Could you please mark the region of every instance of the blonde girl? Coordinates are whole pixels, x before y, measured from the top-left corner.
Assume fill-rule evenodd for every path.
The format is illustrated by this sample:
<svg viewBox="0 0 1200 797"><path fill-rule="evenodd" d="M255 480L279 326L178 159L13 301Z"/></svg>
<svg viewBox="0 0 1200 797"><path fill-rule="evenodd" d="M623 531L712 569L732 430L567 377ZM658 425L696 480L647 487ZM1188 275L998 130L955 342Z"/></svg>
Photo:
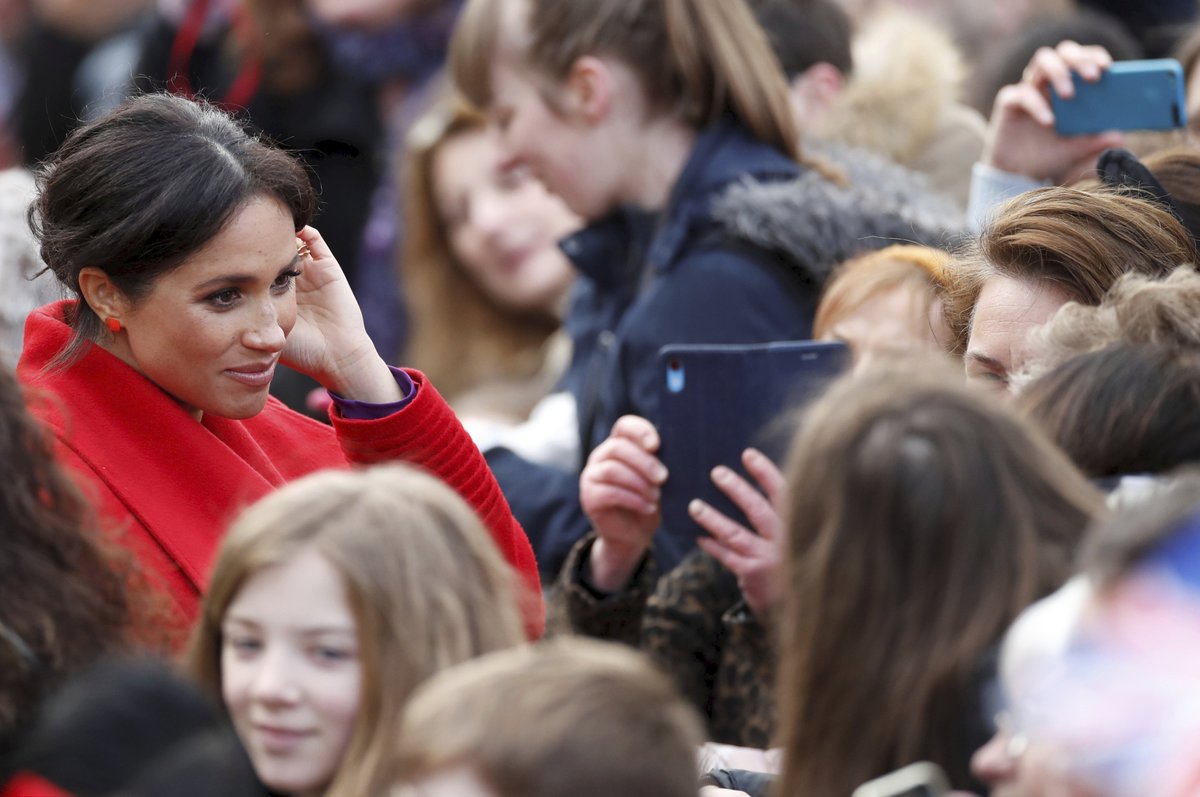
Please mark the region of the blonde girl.
<svg viewBox="0 0 1200 797"><path fill-rule="evenodd" d="M524 639L513 575L473 512L453 491L432 477L405 465L355 472L322 472L294 482L251 507L237 520L221 545L189 656L190 672L227 710L261 780L272 792L300 797L345 797L376 794L389 779L390 753L402 707L419 682L443 668L489 651L515 646Z"/></svg>

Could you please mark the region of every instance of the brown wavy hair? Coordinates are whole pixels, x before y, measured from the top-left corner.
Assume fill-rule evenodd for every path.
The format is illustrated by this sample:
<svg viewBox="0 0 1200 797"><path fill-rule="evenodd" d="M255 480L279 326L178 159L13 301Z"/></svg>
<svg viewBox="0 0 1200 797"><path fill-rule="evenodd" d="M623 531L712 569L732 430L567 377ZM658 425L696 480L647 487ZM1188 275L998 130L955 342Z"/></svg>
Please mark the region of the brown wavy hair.
<svg viewBox="0 0 1200 797"><path fill-rule="evenodd" d="M1196 262L1196 246L1189 232L1172 213L1154 201L1099 187L1086 189L1055 187L1032 191L1011 200L957 258L946 299L946 319L959 354L965 351L970 336L975 306L984 284L994 275L1035 282L1050 282L1060 286L1077 302L1096 306L1111 286L1126 272L1161 276L1179 265Z"/></svg>
<svg viewBox="0 0 1200 797"><path fill-rule="evenodd" d="M0 366L0 514L5 520L0 556L0 749L25 726L42 697L66 678L110 652L119 652L135 641L134 624L139 602L129 590L139 583L135 561L100 536L97 521L83 496L54 460L49 434L28 413L22 393L10 368Z"/></svg>
<svg viewBox="0 0 1200 797"><path fill-rule="evenodd" d="M979 671L983 660L1023 608L1065 582L1086 525L1102 506L1101 496L1045 437L1010 410L961 384L961 376L926 363L905 363L839 381L810 409L794 442L787 472L786 598L779 638L782 657L778 686L783 764L779 795L846 795L863 782L914 761L930 760L944 766L956 787L969 783L970 744L963 731L981 718Z"/></svg>

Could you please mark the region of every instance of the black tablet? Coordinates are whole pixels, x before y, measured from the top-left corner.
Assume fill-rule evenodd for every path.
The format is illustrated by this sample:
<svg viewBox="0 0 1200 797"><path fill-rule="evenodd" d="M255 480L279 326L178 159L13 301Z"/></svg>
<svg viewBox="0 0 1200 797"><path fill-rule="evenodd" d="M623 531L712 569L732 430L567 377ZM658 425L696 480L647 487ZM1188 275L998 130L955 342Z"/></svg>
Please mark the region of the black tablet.
<svg viewBox="0 0 1200 797"><path fill-rule="evenodd" d="M657 546L673 559L686 553L703 530L687 515L687 504L699 497L741 523L746 519L711 481L710 470L721 463L745 476L740 453L749 446L757 447L778 464L783 460L794 427L795 411L821 392L850 363L850 352L844 343L805 341L746 345L670 345L659 350L659 417L654 419L661 438L660 457L670 474L663 488L663 524L667 538Z"/></svg>

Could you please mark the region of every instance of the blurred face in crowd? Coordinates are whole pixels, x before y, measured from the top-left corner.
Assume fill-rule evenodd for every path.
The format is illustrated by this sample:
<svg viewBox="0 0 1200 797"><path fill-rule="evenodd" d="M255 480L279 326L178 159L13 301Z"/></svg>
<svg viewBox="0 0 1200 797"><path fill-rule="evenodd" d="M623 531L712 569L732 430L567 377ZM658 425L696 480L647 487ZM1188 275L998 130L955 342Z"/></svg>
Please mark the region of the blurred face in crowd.
<svg viewBox="0 0 1200 797"><path fill-rule="evenodd" d="M565 295L574 277L574 270L556 242L578 228L579 221L567 208L522 166L506 166L497 141L490 133L480 130L461 133L442 143L433 161L433 183L438 210L455 258L489 298L499 306L515 312L539 312L559 315Z"/></svg>
<svg viewBox="0 0 1200 797"><path fill-rule="evenodd" d="M326 558L313 547L306 547L282 563L264 568L250 576L231 602L222 623L221 680L224 701L261 780L271 791L304 797L320 795L331 782L351 740L359 710L363 674L359 659L357 625L349 605L342 578Z"/></svg>
<svg viewBox="0 0 1200 797"><path fill-rule="evenodd" d="M492 77L493 101L489 114L504 153L506 167L524 167L551 192L560 197L572 211L587 219L598 219L609 210L608 204L592 184L588 165L596 162L597 154L588 147L585 127L581 121L568 115L564 109L550 107L528 71L501 60L493 65Z"/></svg>
<svg viewBox="0 0 1200 797"><path fill-rule="evenodd" d="M1035 282L995 274L985 282L976 302L972 318L970 335L964 360L968 379L989 388L1004 391L1008 389L1010 375L1022 366L1027 355L1027 341L1030 333L1047 322L1062 305L1074 298L1061 287L1049 282Z"/></svg>
<svg viewBox="0 0 1200 797"><path fill-rule="evenodd" d="M948 333L942 319L940 302L929 302L924 290L915 285L901 284L877 293L836 321L823 337L828 340L838 340L848 344L854 355L856 368L864 368L876 361L905 355L941 352Z"/></svg>
<svg viewBox="0 0 1200 797"><path fill-rule="evenodd" d="M529 5L521 0L503 0L499 52L490 65L492 103L488 109L489 119L496 132L506 167L523 166L552 193L561 198L572 212L589 221L605 216L617 202L617 187L623 176L620 162L606 133L613 115L614 93L609 90L617 67L595 58L579 59L563 81L552 83L519 61L523 41L529 36L525 19ZM636 82L625 88L637 90Z"/></svg>

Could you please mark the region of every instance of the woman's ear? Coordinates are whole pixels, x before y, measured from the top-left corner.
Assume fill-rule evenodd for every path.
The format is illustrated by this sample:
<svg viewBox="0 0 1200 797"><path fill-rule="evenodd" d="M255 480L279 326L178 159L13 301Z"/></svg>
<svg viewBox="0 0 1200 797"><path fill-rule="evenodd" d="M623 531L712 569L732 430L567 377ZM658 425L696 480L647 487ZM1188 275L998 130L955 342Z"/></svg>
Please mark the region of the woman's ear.
<svg viewBox="0 0 1200 797"><path fill-rule="evenodd" d="M573 63L566 78L564 91L566 110L570 113L591 124L601 121L607 116L611 108L614 92L614 75L609 64L600 58L593 56L582 56Z"/></svg>
<svg viewBox="0 0 1200 797"><path fill-rule="evenodd" d="M101 269L94 267L85 267L80 271L78 280L81 297L100 319L115 318L122 321L129 308L128 300L107 274Z"/></svg>

